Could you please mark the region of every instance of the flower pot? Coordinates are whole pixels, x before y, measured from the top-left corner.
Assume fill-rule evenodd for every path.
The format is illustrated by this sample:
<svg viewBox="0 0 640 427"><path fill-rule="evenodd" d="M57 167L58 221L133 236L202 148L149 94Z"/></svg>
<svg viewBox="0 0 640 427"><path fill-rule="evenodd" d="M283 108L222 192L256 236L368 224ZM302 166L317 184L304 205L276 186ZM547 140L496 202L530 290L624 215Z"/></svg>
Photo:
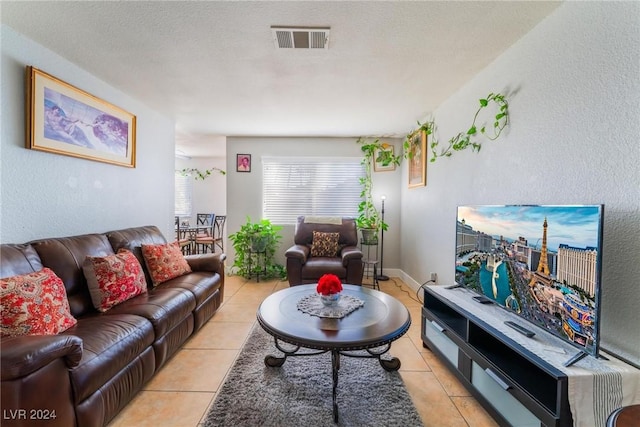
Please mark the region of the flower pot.
<svg viewBox="0 0 640 427"><path fill-rule="evenodd" d="M267 246L269 242L269 237L267 236L262 236L256 235L251 237L250 241L251 245L251 251L254 252L258 252L260 253L265 252Z"/></svg>
<svg viewBox="0 0 640 427"><path fill-rule="evenodd" d="M361 229L362 239L362 243L365 244L377 244L378 242L378 235L377 230L373 229Z"/></svg>
<svg viewBox="0 0 640 427"><path fill-rule="evenodd" d="M331 307L337 305L340 299L341 294L339 293L333 293L335 294L330 294L326 295L320 294L320 298L322 302L325 306Z"/></svg>

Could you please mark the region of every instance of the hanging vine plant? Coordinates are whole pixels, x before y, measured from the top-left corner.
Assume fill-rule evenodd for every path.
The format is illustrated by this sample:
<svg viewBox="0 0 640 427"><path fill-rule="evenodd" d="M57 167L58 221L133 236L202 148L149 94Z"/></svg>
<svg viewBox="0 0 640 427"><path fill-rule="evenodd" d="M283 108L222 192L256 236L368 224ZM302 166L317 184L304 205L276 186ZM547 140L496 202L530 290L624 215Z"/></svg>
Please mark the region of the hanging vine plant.
<svg viewBox="0 0 640 427"><path fill-rule="evenodd" d="M203 180L210 176L214 172L216 171L222 175L226 175L226 171L216 167L202 171L196 168L186 168L176 171L183 176L194 176L196 180Z"/></svg>
<svg viewBox="0 0 640 427"><path fill-rule="evenodd" d="M436 125L434 120L427 121L423 123L418 122L419 128L408 134L403 144L405 155L405 159L410 151L410 141L413 141L416 134L423 131L428 135L432 135L430 145L429 145L432 155L430 162L435 162L438 157L450 157L454 151L461 151L471 147L472 151L479 152L483 143L477 140L478 135L483 135L490 140L496 140L509 123L509 106L504 94L498 93L491 93L485 98L479 99L479 106L473 118L471 125L467 131L459 133L448 141L448 146L439 150L439 142L435 137ZM496 105L498 113L495 115L492 126L482 125L479 130L477 122L482 110L488 107L492 102Z"/></svg>
<svg viewBox="0 0 640 427"><path fill-rule="evenodd" d="M391 165L399 165L401 160L400 156L394 155L391 144L380 142L378 138L372 142L360 137L355 143L362 144L361 147L364 156L360 163L364 166L365 176L360 178L359 182L362 187L360 196L362 199L358 207L358 216L356 219L356 226L361 229L371 229L376 231L380 229L387 230L388 224L383 221L374 203L372 192L372 174L374 163L378 163L385 167Z"/></svg>

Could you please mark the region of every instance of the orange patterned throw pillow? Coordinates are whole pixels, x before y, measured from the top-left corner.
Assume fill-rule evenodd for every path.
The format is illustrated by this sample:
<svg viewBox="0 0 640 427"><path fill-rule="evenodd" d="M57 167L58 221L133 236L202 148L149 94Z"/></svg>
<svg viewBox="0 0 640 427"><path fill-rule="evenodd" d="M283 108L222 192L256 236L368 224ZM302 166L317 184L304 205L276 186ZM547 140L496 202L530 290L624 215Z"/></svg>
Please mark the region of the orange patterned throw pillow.
<svg viewBox="0 0 640 427"><path fill-rule="evenodd" d="M119 253L102 257L86 257L82 267L85 275L94 307L101 312L105 312L112 307L147 291L147 285L141 265L133 253L125 249L120 249Z"/></svg>
<svg viewBox="0 0 640 427"><path fill-rule="evenodd" d="M311 251L311 257L336 257L338 250L339 232L331 233L313 231L313 237Z"/></svg>
<svg viewBox="0 0 640 427"><path fill-rule="evenodd" d="M142 253L148 268L154 286L174 278L192 272L192 270L181 252L178 241L159 245L142 245Z"/></svg>
<svg viewBox="0 0 640 427"><path fill-rule="evenodd" d="M46 267L37 272L0 279L1 336L40 335L55 335L75 325L77 321L71 314L65 288L61 279L50 269Z"/></svg>

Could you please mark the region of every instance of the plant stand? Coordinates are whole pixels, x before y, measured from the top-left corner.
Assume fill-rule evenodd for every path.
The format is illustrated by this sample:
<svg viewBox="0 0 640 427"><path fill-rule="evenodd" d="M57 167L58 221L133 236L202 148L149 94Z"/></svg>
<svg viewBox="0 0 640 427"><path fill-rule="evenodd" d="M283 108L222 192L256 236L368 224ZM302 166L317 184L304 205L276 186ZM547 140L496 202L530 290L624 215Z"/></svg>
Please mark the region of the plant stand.
<svg viewBox="0 0 640 427"><path fill-rule="evenodd" d="M251 276L255 276L258 283L260 282L260 276L266 277L267 273L266 262L266 251L256 251L250 250L248 260L248 270Z"/></svg>
<svg viewBox="0 0 640 427"><path fill-rule="evenodd" d="M379 278L377 270L377 266L379 262L378 260L364 259L363 260L365 273L367 278L369 277L369 272L372 272L372 284L367 284L363 283L363 285L370 285L373 289L380 290L379 283Z"/></svg>
<svg viewBox="0 0 640 427"><path fill-rule="evenodd" d="M363 279L371 279L371 284L365 284L372 286L373 289L379 289L378 276L377 267L380 261L377 259L378 253L378 245L377 241L373 242L368 242L363 238L360 242L361 246L361 250L363 253L363 257L362 261L364 265L364 270Z"/></svg>

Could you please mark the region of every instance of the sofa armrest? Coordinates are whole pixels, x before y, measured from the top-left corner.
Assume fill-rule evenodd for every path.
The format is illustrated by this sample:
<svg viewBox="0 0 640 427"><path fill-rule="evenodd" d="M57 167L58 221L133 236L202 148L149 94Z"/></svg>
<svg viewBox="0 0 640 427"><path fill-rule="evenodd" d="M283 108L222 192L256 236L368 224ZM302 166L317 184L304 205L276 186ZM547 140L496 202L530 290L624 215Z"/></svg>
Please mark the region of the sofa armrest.
<svg viewBox="0 0 640 427"><path fill-rule="evenodd" d="M0 376L2 381L6 381L24 377L43 367L57 359L62 358L69 369L78 365L82 357L83 345L82 341L78 336L63 335L3 337L1 341L0 364Z"/></svg>
<svg viewBox="0 0 640 427"><path fill-rule="evenodd" d="M354 246L347 246L342 249L341 254L343 266L347 266L351 260L358 260L362 259L363 255L362 251L358 247Z"/></svg>
<svg viewBox="0 0 640 427"><path fill-rule="evenodd" d="M222 253L204 253L206 254L190 255L184 256L193 271L203 271L216 272L223 276L224 276L224 262L226 259L226 254Z"/></svg>
<svg viewBox="0 0 640 427"><path fill-rule="evenodd" d="M310 252L310 247L303 245L294 245L288 249L285 253L285 258L294 258L300 260L300 262L303 266L305 264Z"/></svg>

